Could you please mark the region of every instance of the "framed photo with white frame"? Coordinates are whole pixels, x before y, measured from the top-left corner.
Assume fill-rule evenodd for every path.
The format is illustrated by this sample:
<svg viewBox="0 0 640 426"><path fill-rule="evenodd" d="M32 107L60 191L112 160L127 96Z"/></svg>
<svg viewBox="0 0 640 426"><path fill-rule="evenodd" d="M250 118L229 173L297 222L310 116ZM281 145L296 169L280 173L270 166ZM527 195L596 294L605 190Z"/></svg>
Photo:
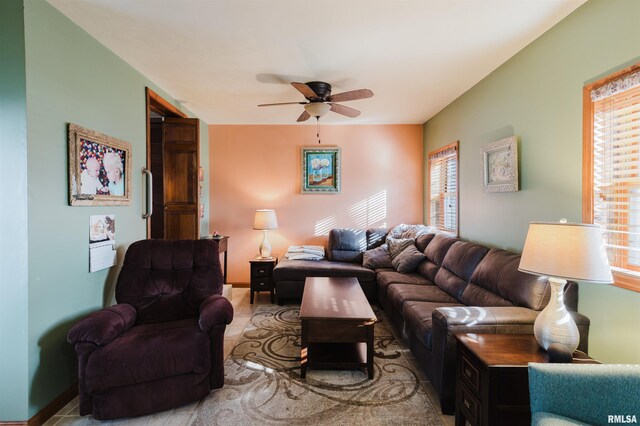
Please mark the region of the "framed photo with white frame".
<svg viewBox="0 0 640 426"><path fill-rule="evenodd" d="M126 142L69 122L68 128L69 174L69 202L71 206L131 205L131 144Z"/></svg>
<svg viewBox="0 0 640 426"><path fill-rule="evenodd" d="M483 181L482 188L484 192L515 192L519 190L518 155L517 138L513 136L482 146L482 159Z"/></svg>

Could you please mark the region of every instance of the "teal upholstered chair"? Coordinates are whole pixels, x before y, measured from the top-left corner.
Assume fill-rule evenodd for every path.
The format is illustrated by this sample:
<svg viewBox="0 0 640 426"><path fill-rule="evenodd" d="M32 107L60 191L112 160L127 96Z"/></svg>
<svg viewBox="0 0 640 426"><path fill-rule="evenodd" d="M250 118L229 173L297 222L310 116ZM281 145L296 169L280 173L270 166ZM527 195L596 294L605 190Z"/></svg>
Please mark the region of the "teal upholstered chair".
<svg viewBox="0 0 640 426"><path fill-rule="evenodd" d="M640 365L572 364L552 364L530 363L528 368L532 421L532 425L539 426L590 425L603 425L619 423L631 423L640 424Z"/></svg>

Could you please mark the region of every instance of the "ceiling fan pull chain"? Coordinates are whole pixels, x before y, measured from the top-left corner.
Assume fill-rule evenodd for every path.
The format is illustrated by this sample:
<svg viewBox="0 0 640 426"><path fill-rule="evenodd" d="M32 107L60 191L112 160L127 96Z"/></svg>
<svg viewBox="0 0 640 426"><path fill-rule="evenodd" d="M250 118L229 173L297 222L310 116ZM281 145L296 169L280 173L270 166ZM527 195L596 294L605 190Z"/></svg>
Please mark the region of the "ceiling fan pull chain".
<svg viewBox="0 0 640 426"><path fill-rule="evenodd" d="M316 117L317 127L317 133L318 143L320 144L321 142L319 134L319 117Z"/></svg>

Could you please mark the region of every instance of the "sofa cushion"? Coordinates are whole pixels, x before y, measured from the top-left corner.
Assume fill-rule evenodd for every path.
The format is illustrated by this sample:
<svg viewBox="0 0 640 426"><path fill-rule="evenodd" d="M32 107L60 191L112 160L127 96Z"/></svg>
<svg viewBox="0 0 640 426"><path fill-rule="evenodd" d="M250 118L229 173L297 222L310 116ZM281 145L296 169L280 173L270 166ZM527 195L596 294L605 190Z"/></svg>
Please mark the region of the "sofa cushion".
<svg viewBox="0 0 640 426"><path fill-rule="evenodd" d="M135 326L90 356L86 368L86 391L95 394L100 394L112 388L153 381L168 377L192 373L207 373L211 368L210 345L209 335L200 331L195 318L165 323L155 323Z"/></svg>
<svg viewBox="0 0 640 426"><path fill-rule="evenodd" d="M273 277L275 281L304 281L306 277L317 277L321 276L332 277L354 277L361 281L375 281L375 272L358 264L323 260L319 261L307 260L296 260L284 259L273 269Z"/></svg>
<svg viewBox="0 0 640 426"><path fill-rule="evenodd" d="M428 280L419 274L413 273L403 274L393 270L382 270L377 273L377 282L380 287L386 287L391 284L397 283L404 284L433 285L435 284Z"/></svg>
<svg viewBox="0 0 640 426"><path fill-rule="evenodd" d="M437 273L440 268L440 266L436 264L425 258L417 267L416 272L424 277L429 281L433 282Z"/></svg>
<svg viewBox="0 0 640 426"><path fill-rule="evenodd" d="M405 327L413 333L418 339L428 350L432 350L432 314L435 309L443 307L464 306L457 303L432 302L412 301L407 301L403 306L402 314L405 321Z"/></svg>
<svg viewBox="0 0 640 426"><path fill-rule="evenodd" d="M458 239L444 235L439 234L435 235L424 251L424 253L427 259L438 266L441 266L446 254L452 245L458 241Z"/></svg>
<svg viewBox="0 0 640 426"><path fill-rule="evenodd" d="M459 300L473 272L478 264L489 250L487 247L478 244L467 242L457 241L449 249L443 261L442 266L438 271L435 278L434 283L452 296Z"/></svg>
<svg viewBox="0 0 640 426"><path fill-rule="evenodd" d="M379 302L384 303L387 293L388 286L395 283L406 284L427 285L434 286L433 283L417 273L402 274L392 270L379 270L377 273L377 285L379 289L378 292L380 298Z"/></svg>
<svg viewBox="0 0 640 426"><path fill-rule="evenodd" d="M428 285L402 284L393 283L389 285L387 289L387 297L392 307L398 312L402 312L404 302L413 301L437 302L459 304L457 300L436 286Z"/></svg>
<svg viewBox="0 0 640 426"><path fill-rule="evenodd" d="M364 230L345 228L336 228L329 231L327 256L329 260L335 261L355 263L362 263L362 252L367 248L366 234Z"/></svg>
<svg viewBox="0 0 640 426"><path fill-rule="evenodd" d="M388 232L386 228L370 228L366 230L366 236L367 250L373 249L379 247L385 243L386 236Z"/></svg>
<svg viewBox="0 0 640 426"><path fill-rule="evenodd" d="M373 249L365 251L363 254L363 266L370 269L389 268L393 267L387 244L382 245Z"/></svg>
<svg viewBox="0 0 640 426"><path fill-rule="evenodd" d="M518 270L520 255L500 249L491 249L478 265L471 277L471 281L462 294L461 301L470 306L507 306L516 305L540 311L547 301L545 295L548 286L546 278L531 274L523 273Z"/></svg>
<svg viewBox="0 0 640 426"><path fill-rule="evenodd" d="M420 252L424 252L426 248L436 235L432 233L427 233L425 234L421 234L415 238L415 244L417 248Z"/></svg>
<svg viewBox="0 0 640 426"><path fill-rule="evenodd" d="M424 260L425 256L417 249L415 245L411 244L412 245L407 246L403 251L392 259L392 264L395 270L400 273L407 273L414 272L419 264Z"/></svg>
<svg viewBox="0 0 640 426"><path fill-rule="evenodd" d="M392 260L402 252L406 248L414 244L415 239L411 238L399 239L391 238L387 238L386 242L389 250L390 256Z"/></svg>

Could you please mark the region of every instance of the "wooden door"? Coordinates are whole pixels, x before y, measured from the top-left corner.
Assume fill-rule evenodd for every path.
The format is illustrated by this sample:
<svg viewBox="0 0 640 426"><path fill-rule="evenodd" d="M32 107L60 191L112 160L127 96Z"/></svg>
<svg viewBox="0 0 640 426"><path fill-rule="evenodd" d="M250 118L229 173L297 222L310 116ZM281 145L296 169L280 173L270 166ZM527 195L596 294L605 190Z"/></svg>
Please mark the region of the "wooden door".
<svg viewBox="0 0 640 426"><path fill-rule="evenodd" d="M165 117L162 125L163 179L163 203L164 239L197 239L199 234L198 200L199 132L199 124L198 119L173 117Z"/></svg>
<svg viewBox="0 0 640 426"><path fill-rule="evenodd" d="M150 162L148 167L152 171L153 191L152 197L153 203L153 213L150 218L150 238L155 238L164 239L164 181L163 158L163 118L159 117L157 118L150 118L149 123L150 130L148 147L149 151L148 157Z"/></svg>

